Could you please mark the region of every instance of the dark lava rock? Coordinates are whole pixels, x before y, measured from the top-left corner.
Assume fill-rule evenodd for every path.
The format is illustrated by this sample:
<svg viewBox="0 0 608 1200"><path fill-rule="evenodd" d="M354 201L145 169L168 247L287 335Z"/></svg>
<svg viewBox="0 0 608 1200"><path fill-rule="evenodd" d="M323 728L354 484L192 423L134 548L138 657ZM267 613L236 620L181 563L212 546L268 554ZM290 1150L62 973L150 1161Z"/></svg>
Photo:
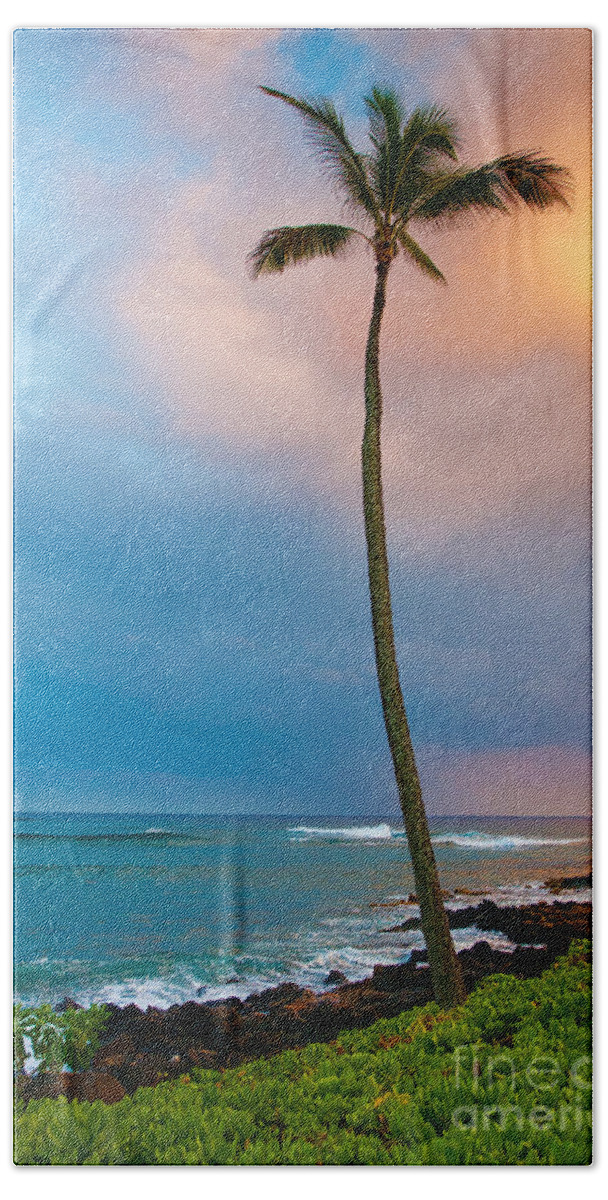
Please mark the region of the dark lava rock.
<svg viewBox="0 0 608 1200"><path fill-rule="evenodd" d="M472 949L472 951L477 961L486 964L490 964L492 961L495 953L493 949L487 941L483 940L476 943Z"/></svg>
<svg viewBox="0 0 608 1200"><path fill-rule="evenodd" d="M591 937L591 905L587 903L565 902L542 903L518 907L499 906L491 901L483 901L481 904L449 913L450 927L454 929L473 925L482 930L503 932L513 943L528 945L545 945L556 956L566 952L571 940Z"/></svg>
<svg viewBox="0 0 608 1200"><path fill-rule="evenodd" d="M576 890L592 888L592 873L583 875L558 878L545 881L545 886L549 888L552 893L558 893L564 890Z"/></svg>
<svg viewBox="0 0 608 1200"><path fill-rule="evenodd" d="M183 1061L185 1070L189 1066L210 1069L217 1067L217 1053L202 1046L193 1046L188 1049Z"/></svg>
<svg viewBox="0 0 608 1200"><path fill-rule="evenodd" d="M300 987L292 983L284 983L276 987L267 989L256 995L256 1003L263 1009L267 1007L284 1004L290 1004L303 998L314 996L314 993L308 989Z"/></svg>
<svg viewBox="0 0 608 1200"><path fill-rule="evenodd" d="M411 986L418 987L419 983L418 972L410 961L404 964L384 966L380 965L373 967L372 980L374 987L381 991L397 992Z"/></svg>
<svg viewBox="0 0 608 1200"><path fill-rule="evenodd" d="M116 1103L126 1095L126 1090L114 1075L104 1072L91 1070L72 1074L69 1078L66 1094L69 1100L76 1099L90 1102L101 1100L107 1104Z"/></svg>
<svg viewBox="0 0 608 1200"><path fill-rule="evenodd" d="M47 1072L31 1076L20 1075L17 1080L17 1092L25 1102L36 1099L56 1099L63 1095L70 1101L75 1099L88 1101L101 1100L105 1103L112 1104L123 1098L126 1093L116 1077L105 1071L90 1070L81 1072L65 1072L59 1073Z"/></svg>
<svg viewBox="0 0 608 1200"><path fill-rule="evenodd" d="M344 984L348 982L347 978L344 973L338 970L332 969L325 978L324 982L324 986L332 987Z"/></svg>
<svg viewBox="0 0 608 1200"><path fill-rule="evenodd" d="M243 1002L240 998L233 996L226 998L208 1002L207 1007L211 1009L222 1010L222 1011L227 1010L237 1011L243 1008Z"/></svg>
<svg viewBox="0 0 608 1200"><path fill-rule="evenodd" d="M46 1072L34 1075L19 1074L16 1079L16 1092L26 1103L34 1099L56 1099L60 1096L67 1096L68 1084L71 1077L67 1072L59 1073Z"/></svg>
<svg viewBox="0 0 608 1200"><path fill-rule="evenodd" d="M413 965L422 964L428 964L428 954L426 948L412 950L409 961Z"/></svg>
<svg viewBox="0 0 608 1200"><path fill-rule="evenodd" d="M122 1034L105 1044L96 1052L93 1062L93 1066L98 1069L111 1069L121 1066L136 1053L136 1046L133 1038L126 1034Z"/></svg>
<svg viewBox="0 0 608 1200"><path fill-rule="evenodd" d="M175 1079L189 1070L190 1063L185 1064L180 1055L179 1059L173 1056L168 1057L158 1053L139 1053L131 1060L115 1070L116 1077L126 1093L131 1094L140 1087L151 1087L167 1080Z"/></svg>
<svg viewBox="0 0 608 1200"><path fill-rule="evenodd" d="M549 903L545 902L524 906L499 906L493 901L485 900L478 904L448 911L450 928L455 929L475 926L481 930L502 932L515 943L550 945L555 954L564 953L572 939L589 937L591 932L591 904L572 901ZM412 918L386 931L396 932L421 928L420 918Z"/></svg>
<svg viewBox="0 0 608 1200"><path fill-rule="evenodd" d="M211 1033L215 1026L216 1020L211 1006L190 1001L180 1005L173 1005L166 1014L167 1020L173 1024L179 1036L188 1039L203 1039Z"/></svg>

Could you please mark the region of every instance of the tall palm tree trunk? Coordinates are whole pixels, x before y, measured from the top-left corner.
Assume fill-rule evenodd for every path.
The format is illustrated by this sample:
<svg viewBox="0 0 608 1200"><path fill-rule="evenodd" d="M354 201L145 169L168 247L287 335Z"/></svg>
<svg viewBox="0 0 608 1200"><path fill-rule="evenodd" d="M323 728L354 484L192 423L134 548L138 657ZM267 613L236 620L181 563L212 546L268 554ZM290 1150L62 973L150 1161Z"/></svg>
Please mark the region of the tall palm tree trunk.
<svg viewBox="0 0 608 1200"><path fill-rule="evenodd" d="M441 895L438 875L400 683L396 655L391 603L381 473L381 430L382 400L379 371L379 346L380 330L386 295L386 282L390 263L378 260L376 270L377 275L372 315L366 351L365 372L365 395L366 415L362 451L363 497L372 619L377 672L385 723L413 867L417 894L436 1000L447 1007L463 1001L465 995L460 966L455 952Z"/></svg>

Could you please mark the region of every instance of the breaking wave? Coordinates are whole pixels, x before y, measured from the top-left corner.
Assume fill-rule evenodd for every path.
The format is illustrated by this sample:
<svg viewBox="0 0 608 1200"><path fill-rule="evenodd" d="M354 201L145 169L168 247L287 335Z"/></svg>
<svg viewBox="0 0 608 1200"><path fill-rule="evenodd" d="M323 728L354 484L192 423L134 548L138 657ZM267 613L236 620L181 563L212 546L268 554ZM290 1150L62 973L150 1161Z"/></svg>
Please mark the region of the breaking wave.
<svg viewBox="0 0 608 1200"><path fill-rule="evenodd" d="M435 835L431 839L435 845L453 845L460 848L492 851L524 849L528 847L547 846L562 846L585 843L587 838L543 838L525 837L517 835L500 835L486 834L474 831L464 833L450 832Z"/></svg>
<svg viewBox="0 0 608 1200"><path fill-rule="evenodd" d="M528 837L516 834L494 834L471 830L469 831L449 831L432 835L431 840L437 846L446 845L468 850L492 852L502 852L547 846L565 846L585 843L588 839L581 837L566 838L554 837ZM406 839L404 829L392 828L387 822L375 825L334 827L327 827L300 825L296 827L290 827L288 831L293 841L308 841L313 840L383 842Z"/></svg>
<svg viewBox="0 0 608 1200"><path fill-rule="evenodd" d="M318 839L343 840L387 841L395 837L404 837L403 831L393 831L387 822L372 826L351 826L340 828L333 828L301 826L290 828L288 832L299 836L291 840L310 840L314 838Z"/></svg>

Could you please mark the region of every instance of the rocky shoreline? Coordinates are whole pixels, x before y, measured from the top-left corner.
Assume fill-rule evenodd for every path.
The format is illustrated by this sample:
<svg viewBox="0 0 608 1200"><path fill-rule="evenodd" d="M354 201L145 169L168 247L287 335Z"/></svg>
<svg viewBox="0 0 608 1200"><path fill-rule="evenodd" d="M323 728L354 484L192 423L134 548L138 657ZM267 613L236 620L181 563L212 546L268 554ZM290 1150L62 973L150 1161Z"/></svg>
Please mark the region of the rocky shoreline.
<svg viewBox="0 0 608 1200"><path fill-rule="evenodd" d="M405 965L375 967L370 977L350 984L335 971L326 980L329 990L320 994L288 982L240 1000L235 997L213 1002L189 1002L166 1009L109 1006L110 1016L91 1070L73 1074L20 1076L17 1089L26 1101L45 1096L114 1102L142 1087L186 1075L194 1068L223 1068L318 1041L331 1041L344 1029L363 1028L379 1019L393 1016L434 999L425 950L418 950ZM508 973L524 978L540 975L558 956L566 952L572 939L591 937L591 903L572 901L541 902L522 907L500 906L487 900L448 913L452 929L471 926L504 934L516 946L513 951L495 950L484 939L459 954L468 991L487 974ZM563 887L588 885L588 879L549 881L548 886L558 894ZM395 930L416 928L419 922L416 918L390 928Z"/></svg>

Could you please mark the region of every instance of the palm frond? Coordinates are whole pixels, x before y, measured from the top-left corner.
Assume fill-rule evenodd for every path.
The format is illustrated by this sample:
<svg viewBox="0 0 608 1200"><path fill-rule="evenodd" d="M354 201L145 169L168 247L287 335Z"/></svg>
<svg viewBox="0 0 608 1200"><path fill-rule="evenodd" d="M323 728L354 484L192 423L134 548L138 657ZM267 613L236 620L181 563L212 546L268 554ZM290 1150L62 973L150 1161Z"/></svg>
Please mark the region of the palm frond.
<svg viewBox="0 0 608 1200"><path fill-rule="evenodd" d="M265 233L256 248L249 256L252 273L255 279L261 274L281 272L288 266L320 256L334 256L340 252L358 231L346 226L326 224L314 224L296 227L282 227L270 230Z"/></svg>
<svg viewBox="0 0 608 1200"><path fill-rule="evenodd" d="M376 195L381 207L386 208L394 187L395 178L399 168L401 148L401 127L404 120L404 113L397 95L392 89L374 87L370 95L365 99L370 121L370 138L375 152L372 159L372 176Z"/></svg>
<svg viewBox="0 0 608 1200"><path fill-rule="evenodd" d="M411 257L418 267L435 280L445 283L445 277L439 269L413 238L403 229L397 235L399 241L404 251Z"/></svg>
<svg viewBox="0 0 608 1200"><path fill-rule="evenodd" d="M405 212L417 192L420 170L438 165L442 156L457 159L455 125L446 112L435 106L417 107L407 119L399 99L394 91L375 87L370 96L365 98L370 120L370 139L374 148L369 170L379 206L389 218L395 212Z"/></svg>
<svg viewBox="0 0 608 1200"><path fill-rule="evenodd" d="M473 210L495 210L506 212L507 206L501 194L500 179L498 173L490 166L429 174L426 179L421 180L420 199L413 204L410 214L411 219L436 220Z"/></svg>
<svg viewBox="0 0 608 1200"><path fill-rule="evenodd" d="M435 106L419 107L413 111L404 129L402 139L404 152L407 156L412 149L419 148L423 151L444 155L453 160L457 159L456 139L456 124L446 111Z"/></svg>
<svg viewBox="0 0 608 1200"><path fill-rule="evenodd" d="M421 190L420 202L414 204L410 214L412 219L436 220L471 210L495 210L506 212L510 206L521 201L530 207L543 209L555 203L568 207L567 193L570 187L570 177L567 170L533 154L521 154L501 157L477 168L430 174Z"/></svg>
<svg viewBox="0 0 608 1200"><path fill-rule="evenodd" d="M347 194L349 200L362 208L376 221L378 214L378 209L367 174L364 156L356 152L346 133L343 121L330 100L309 101L302 98L297 98L262 85L261 90L268 95L282 100L299 111L308 123L313 145Z"/></svg>
<svg viewBox="0 0 608 1200"><path fill-rule="evenodd" d="M370 126L370 139L376 149L386 145L388 152L388 157L393 160L398 156L401 143L401 127L405 119L405 115L398 96L391 88L374 87L370 95L364 99L368 110Z"/></svg>
<svg viewBox="0 0 608 1200"><path fill-rule="evenodd" d="M509 200L521 199L528 206L543 209L555 203L569 207L567 196L572 186L570 174L566 169L536 154L524 153L524 154L504 156L495 160L490 166L497 172L504 195Z"/></svg>
<svg viewBox="0 0 608 1200"><path fill-rule="evenodd" d="M418 108L413 111L403 130L398 168L390 200L390 210L406 217L413 202L418 194L425 175L434 168L439 168L441 159L446 157L457 161L456 134L455 124L446 111L435 106Z"/></svg>

